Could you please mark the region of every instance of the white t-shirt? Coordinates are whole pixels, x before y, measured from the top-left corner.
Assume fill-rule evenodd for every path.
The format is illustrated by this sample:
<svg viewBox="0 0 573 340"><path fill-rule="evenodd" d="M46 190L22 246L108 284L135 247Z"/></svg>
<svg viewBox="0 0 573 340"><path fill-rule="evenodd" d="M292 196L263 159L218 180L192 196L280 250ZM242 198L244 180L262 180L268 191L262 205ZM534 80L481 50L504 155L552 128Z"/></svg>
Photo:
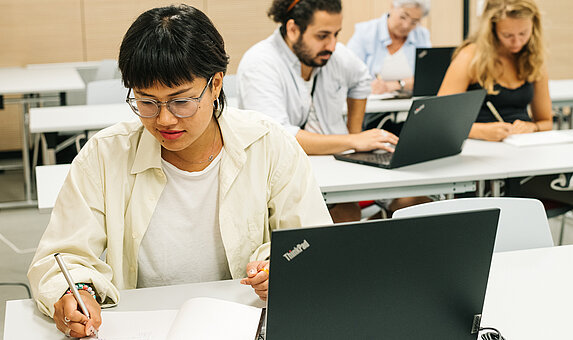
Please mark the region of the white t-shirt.
<svg viewBox="0 0 573 340"><path fill-rule="evenodd" d="M382 67L380 73L381 77L386 81L404 80L413 76L413 72L409 64L405 53L403 48L401 48L393 54L387 54L383 62Z"/></svg>
<svg viewBox="0 0 573 340"><path fill-rule="evenodd" d="M218 216L219 168L224 148L206 169L198 172L189 172L181 170L162 159L162 168L168 180L160 197L139 249L138 262L138 288L230 279L231 276L220 232Z"/></svg>
<svg viewBox="0 0 573 340"><path fill-rule="evenodd" d="M304 81L306 87L310 95L310 102L309 107L308 118L304 130L315 133L320 134L324 134L322 129L317 115L315 106L313 102L314 99L312 95L312 90L316 77L312 76L309 81Z"/></svg>

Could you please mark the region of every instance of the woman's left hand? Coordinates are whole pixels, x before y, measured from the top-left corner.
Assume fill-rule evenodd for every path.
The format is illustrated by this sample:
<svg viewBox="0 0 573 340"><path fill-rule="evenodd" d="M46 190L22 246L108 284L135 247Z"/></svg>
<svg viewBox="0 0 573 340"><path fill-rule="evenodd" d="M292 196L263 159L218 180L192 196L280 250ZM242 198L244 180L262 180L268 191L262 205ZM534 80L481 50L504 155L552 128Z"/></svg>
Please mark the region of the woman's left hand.
<svg viewBox="0 0 573 340"><path fill-rule="evenodd" d="M535 123L518 120L514 120L513 125L512 134L532 133L537 131L537 127Z"/></svg>
<svg viewBox="0 0 573 340"><path fill-rule="evenodd" d="M266 301L268 294L269 267L269 261L255 261L247 264L246 270L247 274L247 278L242 279L239 283L246 285L251 285L255 292L261 300Z"/></svg>

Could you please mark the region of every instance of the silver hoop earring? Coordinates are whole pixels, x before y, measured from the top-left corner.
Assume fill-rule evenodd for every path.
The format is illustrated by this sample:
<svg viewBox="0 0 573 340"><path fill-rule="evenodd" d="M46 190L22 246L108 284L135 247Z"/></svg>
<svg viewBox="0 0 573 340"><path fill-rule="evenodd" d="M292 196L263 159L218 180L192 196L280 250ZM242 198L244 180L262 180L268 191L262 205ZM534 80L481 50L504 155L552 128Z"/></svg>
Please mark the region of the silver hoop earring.
<svg viewBox="0 0 573 340"><path fill-rule="evenodd" d="M217 116L218 117L220 113L220 104L218 96L215 102L214 100L213 107L215 116Z"/></svg>

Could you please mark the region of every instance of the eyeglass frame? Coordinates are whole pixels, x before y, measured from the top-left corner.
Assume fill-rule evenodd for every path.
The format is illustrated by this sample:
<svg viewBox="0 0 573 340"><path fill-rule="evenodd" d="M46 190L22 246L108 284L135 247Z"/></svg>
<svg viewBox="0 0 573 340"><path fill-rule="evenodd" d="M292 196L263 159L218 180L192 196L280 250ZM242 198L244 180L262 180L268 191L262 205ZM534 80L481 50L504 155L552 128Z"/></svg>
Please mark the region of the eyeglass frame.
<svg viewBox="0 0 573 340"><path fill-rule="evenodd" d="M207 89L210 85L214 76L211 76L208 81L201 93L198 97L187 97L175 98L165 101L161 101L151 98L130 98L129 96L133 88L129 88L127 95L125 100L136 115L142 118L154 118L158 116L161 111L161 107L165 105L167 109L170 113L176 117L181 118L188 118L194 116L197 112L199 108L199 104L201 101ZM169 104L175 101L179 101L182 100L186 100L195 102L197 104L197 108L192 114L188 115L182 115L172 112L170 108ZM152 115L148 116L141 115L136 107L138 100L145 100L154 103L157 109L156 113ZM132 103L133 100L135 103L135 107Z"/></svg>

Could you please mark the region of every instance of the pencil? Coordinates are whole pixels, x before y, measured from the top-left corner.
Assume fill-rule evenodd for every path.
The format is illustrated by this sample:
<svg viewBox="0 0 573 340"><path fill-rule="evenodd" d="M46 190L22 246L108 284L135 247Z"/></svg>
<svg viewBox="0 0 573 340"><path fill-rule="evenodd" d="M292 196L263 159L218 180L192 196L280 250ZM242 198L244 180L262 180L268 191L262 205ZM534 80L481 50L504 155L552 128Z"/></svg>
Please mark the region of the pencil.
<svg viewBox="0 0 573 340"><path fill-rule="evenodd" d="M490 101L487 101L486 104L490 110L493 116L500 122L504 122L504 121L494 106Z"/></svg>

